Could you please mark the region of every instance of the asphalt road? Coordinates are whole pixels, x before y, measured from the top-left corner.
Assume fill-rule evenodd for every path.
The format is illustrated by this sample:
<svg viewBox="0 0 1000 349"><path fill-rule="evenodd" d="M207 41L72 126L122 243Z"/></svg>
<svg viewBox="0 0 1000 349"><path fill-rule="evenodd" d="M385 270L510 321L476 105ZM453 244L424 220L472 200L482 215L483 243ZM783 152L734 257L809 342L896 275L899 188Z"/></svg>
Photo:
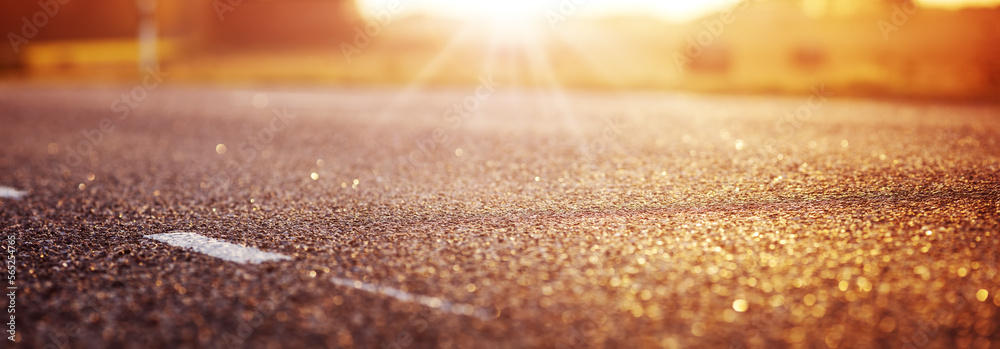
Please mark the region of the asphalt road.
<svg viewBox="0 0 1000 349"><path fill-rule="evenodd" d="M743 97L670 94L533 91L491 85L443 90L318 89L242 91L186 86L52 87L0 85L0 220L5 247L17 249L13 267L15 347L275 347L452 348L839 347L997 347L1000 343L1000 174L1000 106L836 99L824 91L813 97ZM162 236L179 233L214 247L179 247Z"/></svg>

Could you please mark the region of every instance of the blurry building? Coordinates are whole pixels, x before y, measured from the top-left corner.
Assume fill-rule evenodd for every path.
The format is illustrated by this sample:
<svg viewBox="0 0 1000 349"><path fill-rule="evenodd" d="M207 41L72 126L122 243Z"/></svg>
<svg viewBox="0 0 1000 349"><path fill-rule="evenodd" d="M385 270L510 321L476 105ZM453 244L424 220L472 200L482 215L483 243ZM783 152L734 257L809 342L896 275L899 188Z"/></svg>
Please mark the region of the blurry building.
<svg viewBox="0 0 1000 349"><path fill-rule="evenodd" d="M156 41L155 54L160 61L168 63L177 59L232 50L281 49L315 46L336 46L338 41L348 36L357 19L353 0L188 0L182 1L156 0L43 0L39 1L4 1L0 6L0 32L4 33L8 42L0 46L0 70L27 72L53 70L68 74L97 71L101 74L134 70L141 56L139 36L147 36ZM141 30L144 21L151 25ZM148 12L142 6L152 6Z"/></svg>
<svg viewBox="0 0 1000 349"><path fill-rule="evenodd" d="M228 1L236 4L237 0L203 0L194 9L189 4L187 13L202 13L192 27L196 31L188 35L199 39L204 48L221 47L237 48L255 47L336 46L337 41L349 36L354 25L359 21L353 0L244 0L236 6L229 5Z"/></svg>
<svg viewBox="0 0 1000 349"><path fill-rule="evenodd" d="M735 11L735 19L724 25L724 33L714 36L710 45L700 45L701 53L689 56L690 60L681 78L680 85L705 90L745 92L806 92L819 84L843 94L883 96L1000 98L1000 8L951 10L923 8L909 0L873 1L839 0L777 0L768 2L755 2L744 9ZM689 26L686 34L693 38L711 31L711 23L719 20L721 14L713 14ZM690 50L688 42L684 42L678 50Z"/></svg>

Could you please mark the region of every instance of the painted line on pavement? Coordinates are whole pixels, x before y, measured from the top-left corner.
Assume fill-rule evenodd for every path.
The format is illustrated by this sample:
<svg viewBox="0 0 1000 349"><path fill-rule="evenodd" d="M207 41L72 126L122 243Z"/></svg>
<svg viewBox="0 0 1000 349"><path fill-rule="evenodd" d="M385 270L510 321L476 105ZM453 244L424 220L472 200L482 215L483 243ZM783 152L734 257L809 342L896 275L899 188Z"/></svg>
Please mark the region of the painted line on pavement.
<svg viewBox="0 0 1000 349"><path fill-rule="evenodd" d="M175 231L168 233L148 235L143 237L166 243L173 246L185 248L201 253L232 262L256 264L269 261L290 260L290 256L262 251L255 248L242 246L207 237L195 233L180 231ZM471 316L486 320L494 318L491 312L471 305L451 302L440 298L413 294L392 287L382 286L346 278L332 277L331 281L336 285L347 287L393 298L400 301L414 303L457 315Z"/></svg>
<svg viewBox="0 0 1000 349"><path fill-rule="evenodd" d="M194 233L179 231L175 231L170 233L147 235L143 237L167 243L171 245L190 249L194 251L232 262L242 263L257 264L270 261L288 260L292 257L276 253L265 252L255 248L238 245L207 237Z"/></svg>
<svg viewBox="0 0 1000 349"><path fill-rule="evenodd" d="M336 285L348 287L372 293L387 296L405 302L415 303L445 312L460 315L477 317L482 320L490 320L494 318L491 313L485 309L478 309L472 305L451 302L439 298L413 294L394 288L386 286L381 286L356 280L336 277L332 277L331 280Z"/></svg>
<svg viewBox="0 0 1000 349"><path fill-rule="evenodd" d="M19 190L9 187L0 185L0 198L6 198L19 199L24 196L28 192Z"/></svg>

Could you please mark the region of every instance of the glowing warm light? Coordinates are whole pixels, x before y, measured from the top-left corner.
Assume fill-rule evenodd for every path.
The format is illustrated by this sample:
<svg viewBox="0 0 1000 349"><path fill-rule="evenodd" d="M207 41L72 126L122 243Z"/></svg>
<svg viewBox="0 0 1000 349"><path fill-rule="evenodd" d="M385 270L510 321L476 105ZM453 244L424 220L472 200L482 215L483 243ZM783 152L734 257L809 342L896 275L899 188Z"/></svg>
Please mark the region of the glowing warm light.
<svg viewBox="0 0 1000 349"><path fill-rule="evenodd" d="M681 0L493 0L421 0L357 0L357 5L362 14L369 16L381 10L389 8L389 2L402 1L404 12L417 12L426 14L478 20L484 19L495 22L523 21L527 18L554 13L558 14L566 8L573 8L572 15L597 15L638 14L651 15L677 22L690 21L737 4L741 0L703 0L699 1ZM942 8L981 7L988 7L1000 4L1000 0L920 0L921 6ZM810 0L806 4L820 2L825 3L829 0Z"/></svg>
<svg viewBox="0 0 1000 349"><path fill-rule="evenodd" d="M1000 0L923 0L918 2L923 6L927 6L947 8L951 8L955 9L965 7L990 7L1000 5Z"/></svg>
<svg viewBox="0 0 1000 349"><path fill-rule="evenodd" d="M409 87L417 88L431 82L473 81L471 76L494 78L509 85L539 87L536 96L554 95L553 112L571 119L575 112L559 99L565 86L649 87L692 88L699 90L757 89L765 85L782 86L782 90L797 91L805 88L801 74L823 74L833 80L851 81L862 78L831 63L845 57L854 38L865 41L864 54L850 59L859 63L880 60L874 52L889 45L900 52L900 57L918 56L927 49L918 40L930 24L917 21L907 24L903 15L896 15L900 2L872 2L861 0L508 0L354 0L360 14L371 21L349 42L361 48L386 28L378 48L365 51L374 59L381 53L396 60L395 47L410 47L398 55L411 54L420 59L404 59L409 68L385 70L385 78L409 80ZM963 14L939 10L961 4L980 6L1000 0L920 0L921 9L935 8L935 17L968 19L968 25L952 31L957 36L976 29L976 23L989 21L991 12L977 9ZM789 33L759 26L771 17L794 21L810 34ZM956 62L981 55L972 42L952 44ZM837 22L869 23L873 30L839 33L827 24ZM888 81L897 81L889 65L877 73ZM751 143L733 138L732 150L750 149ZM782 37L764 51L753 43L767 41ZM761 68L759 63L778 57L781 62ZM894 89L907 90L903 82L885 83ZM841 149L849 148L848 140L840 140ZM838 286L845 292L850 286L846 281ZM759 54L773 51L774 57ZM362 51L343 51L347 55ZM777 154L778 161L787 156Z"/></svg>
<svg viewBox="0 0 1000 349"><path fill-rule="evenodd" d="M552 15L570 16L581 15L585 16L615 14L646 14L662 17L669 20L682 21L693 19L735 4L739 0L666 1L662 0L483 0L479 1L457 0L424 0L404 5L405 11L473 20L487 20L493 22L501 22L522 21ZM392 0L357 0L358 7L362 14L371 15L389 7Z"/></svg>
<svg viewBox="0 0 1000 349"><path fill-rule="evenodd" d="M748 309L749 304L746 300L740 299L736 299L733 303L732 307L735 311L740 312L746 312Z"/></svg>
<svg viewBox="0 0 1000 349"><path fill-rule="evenodd" d="M502 39L522 36L536 29L535 26L539 17L545 10L544 1L520 0L494 1L473 1L437 0L448 5L444 7L452 10L454 15L469 19L491 27L495 35Z"/></svg>
<svg viewBox="0 0 1000 349"><path fill-rule="evenodd" d="M532 18L545 10L544 2L528 0L507 0L502 2L498 1L440 1L448 4L447 7L459 14L465 14L474 17L484 18L489 20L501 22L520 21Z"/></svg>

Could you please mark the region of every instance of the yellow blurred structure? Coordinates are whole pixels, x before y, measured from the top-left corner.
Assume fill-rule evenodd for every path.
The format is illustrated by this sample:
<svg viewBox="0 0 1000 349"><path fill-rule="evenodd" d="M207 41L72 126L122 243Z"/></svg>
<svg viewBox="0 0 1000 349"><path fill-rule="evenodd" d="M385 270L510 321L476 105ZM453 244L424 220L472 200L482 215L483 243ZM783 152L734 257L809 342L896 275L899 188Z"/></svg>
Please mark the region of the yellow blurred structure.
<svg viewBox="0 0 1000 349"><path fill-rule="evenodd" d="M23 58L22 62L24 70L27 74L41 76L62 76L68 78L83 78L99 80L113 79L123 75L129 75L135 68L140 66L139 51L139 41L135 39L98 39L94 40L63 40L45 41L26 46L21 54ZM175 38L156 41L157 51L161 60L172 61L179 57L179 43Z"/></svg>

